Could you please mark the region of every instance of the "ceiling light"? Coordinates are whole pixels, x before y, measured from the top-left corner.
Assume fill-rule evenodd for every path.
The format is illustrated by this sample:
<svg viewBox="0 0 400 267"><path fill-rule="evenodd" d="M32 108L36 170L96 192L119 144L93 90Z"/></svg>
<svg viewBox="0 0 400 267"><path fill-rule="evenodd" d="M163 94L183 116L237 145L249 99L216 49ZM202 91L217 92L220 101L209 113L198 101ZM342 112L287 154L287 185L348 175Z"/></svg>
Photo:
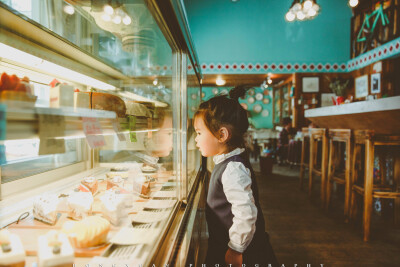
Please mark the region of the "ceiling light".
<svg viewBox="0 0 400 267"><path fill-rule="evenodd" d="M306 10L310 9L313 5L313 2L311 0L307 0L303 2L303 8Z"/></svg>
<svg viewBox="0 0 400 267"><path fill-rule="evenodd" d="M267 84L272 84L273 81L272 80L269 76L267 82L269 83Z"/></svg>
<svg viewBox="0 0 400 267"><path fill-rule="evenodd" d="M73 15L75 11L74 7L70 5L65 5L63 9L65 13L70 14L68 15Z"/></svg>
<svg viewBox="0 0 400 267"><path fill-rule="evenodd" d="M157 78L153 80L153 84L155 87L158 83L158 79Z"/></svg>
<svg viewBox="0 0 400 267"><path fill-rule="evenodd" d="M132 20L131 19L127 14L123 19L124 20L122 20L125 25L127 25L131 24Z"/></svg>
<svg viewBox="0 0 400 267"><path fill-rule="evenodd" d="M115 90L116 87L80 73L40 58L27 53L4 44L0 42L0 57L1 61L15 62L19 65L23 65L31 67L36 70L40 70L61 78L67 80L73 81L81 84L90 86L98 89L111 90Z"/></svg>
<svg viewBox="0 0 400 267"><path fill-rule="evenodd" d="M217 78L216 83L217 86L221 86L225 85L226 81L220 78Z"/></svg>
<svg viewBox="0 0 400 267"><path fill-rule="evenodd" d="M120 24L122 20L121 18L122 17L118 15L116 16L111 20L116 24Z"/></svg>
<svg viewBox="0 0 400 267"><path fill-rule="evenodd" d="M114 11L113 7L107 4L107 5L104 6L103 9L106 14L111 15L115 12Z"/></svg>
<svg viewBox="0 0 400 267"><path fill-rule="evenodd" d="M314 9L310 8L312 9L310 9L307 11L307 15L311 17L315 16L317 13Z"/></svg>
<svg viewBox="0 0 400 267"><path fill-rule="evenodd" d="M291 11L289 11L287 12L285 17L287 21L291 22L292 21L296 18L295 14Z"/></svg>
<svg viewBox="0 0 400 267"><path fill-rule="evenodd" d="M111 20L111 16L105 13L103 14L102 14L101 18L105 21L107 22Z"/></svg>
<svg viewBox="0 0 400 267"><path fill-rule="evenodd" d="M349 0L349 4L352 8L356 7L359 3L359 1L357 0Z"/></svg>
<svg viewBox="0 0 400 267"><path fill-rule="evenodd" d="M305 15L303 12L304 11L298 11L296 14L297 19L300 20L304 20L306 16Z"/></svg>
<svg viewBox="0 0 400 267"><path fill-rule="evenodd" d="M288 11L285 15L285 19L289 22L291 22L295 20L296 19L300 21L306 20L308 19L312 19L317 16L320 10L320 6L316 3L316 0L293 0L292 4Z"/></svg>

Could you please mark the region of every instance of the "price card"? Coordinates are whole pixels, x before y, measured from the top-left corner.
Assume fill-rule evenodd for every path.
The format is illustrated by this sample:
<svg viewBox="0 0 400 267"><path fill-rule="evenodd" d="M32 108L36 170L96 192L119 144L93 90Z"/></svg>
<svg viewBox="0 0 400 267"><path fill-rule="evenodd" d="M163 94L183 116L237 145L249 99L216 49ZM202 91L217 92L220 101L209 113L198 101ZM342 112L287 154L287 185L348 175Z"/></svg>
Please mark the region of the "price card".
<svg viewBox="0 0 400 267"><path fill-rule="evenodd" d="M105 140L100 123L97 118L88 117L84 117L82 118L83 124L83 130L85 134L88 143L91 148L96 148L104 146L106 144Z"/></svg>
<svg viewBox="0 0 400 267"><path fill-rule="evenodd" d="M117 119L116 119L112 121L113 128L116 133L119 140L120 141L126 141L126 139L123 133L122 134L122 130L120 124Z"/></svg>
<svg viewBox="0 0 400 267"><path fill-rule="evenodd" d="M39 155L45 155L52 154L65 153L65 142L63 138L65 135L65 121L64 116L59 115L47 114L38 114L39 120L39 136L40 140L39 151Z"/></svg>

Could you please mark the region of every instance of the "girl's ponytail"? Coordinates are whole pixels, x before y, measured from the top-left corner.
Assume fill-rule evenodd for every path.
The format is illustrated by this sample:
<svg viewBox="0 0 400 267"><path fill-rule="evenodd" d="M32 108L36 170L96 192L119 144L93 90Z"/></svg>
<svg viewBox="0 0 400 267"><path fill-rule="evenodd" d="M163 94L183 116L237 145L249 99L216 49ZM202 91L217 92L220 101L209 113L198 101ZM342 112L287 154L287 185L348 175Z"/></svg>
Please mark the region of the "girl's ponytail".
<svg viewBox="0 0 400 267"><path fill-rule="evenodd" d="M248 90L253 87L247 85L239 85L230 90L229 95L230 98L234 100L238 101L239 98L243 98L245 95L247 90Z"/></svg>

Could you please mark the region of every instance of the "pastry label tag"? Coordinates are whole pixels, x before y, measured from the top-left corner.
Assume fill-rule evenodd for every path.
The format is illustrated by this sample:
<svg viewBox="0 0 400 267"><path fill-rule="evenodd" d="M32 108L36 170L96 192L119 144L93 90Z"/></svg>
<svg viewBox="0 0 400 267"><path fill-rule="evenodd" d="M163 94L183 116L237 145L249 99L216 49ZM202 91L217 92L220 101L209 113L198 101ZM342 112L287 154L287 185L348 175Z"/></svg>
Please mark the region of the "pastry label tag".
<svg viewBox="0 0 400 267"><path fill-rule="evenodd" d="M85 134L87 141L89 145L92 149L104 146L106 144L105 140L100 123L97 118L87 117L82 117L83 125L83 130Z"/></svg>

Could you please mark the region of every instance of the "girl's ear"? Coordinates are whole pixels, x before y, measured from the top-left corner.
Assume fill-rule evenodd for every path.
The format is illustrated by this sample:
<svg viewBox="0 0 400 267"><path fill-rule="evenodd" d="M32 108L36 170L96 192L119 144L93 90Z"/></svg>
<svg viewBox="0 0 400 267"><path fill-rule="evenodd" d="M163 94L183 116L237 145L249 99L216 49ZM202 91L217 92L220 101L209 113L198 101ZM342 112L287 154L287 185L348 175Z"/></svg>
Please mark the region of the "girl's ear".
<svg viewBox="0 0 400 267"><path fill-rule="evenodd" d="M221 127L218 132L219 133L219 137L218 139L220 143L225 143L229 138L230 134L229 130L225 127Z"/></svg>

